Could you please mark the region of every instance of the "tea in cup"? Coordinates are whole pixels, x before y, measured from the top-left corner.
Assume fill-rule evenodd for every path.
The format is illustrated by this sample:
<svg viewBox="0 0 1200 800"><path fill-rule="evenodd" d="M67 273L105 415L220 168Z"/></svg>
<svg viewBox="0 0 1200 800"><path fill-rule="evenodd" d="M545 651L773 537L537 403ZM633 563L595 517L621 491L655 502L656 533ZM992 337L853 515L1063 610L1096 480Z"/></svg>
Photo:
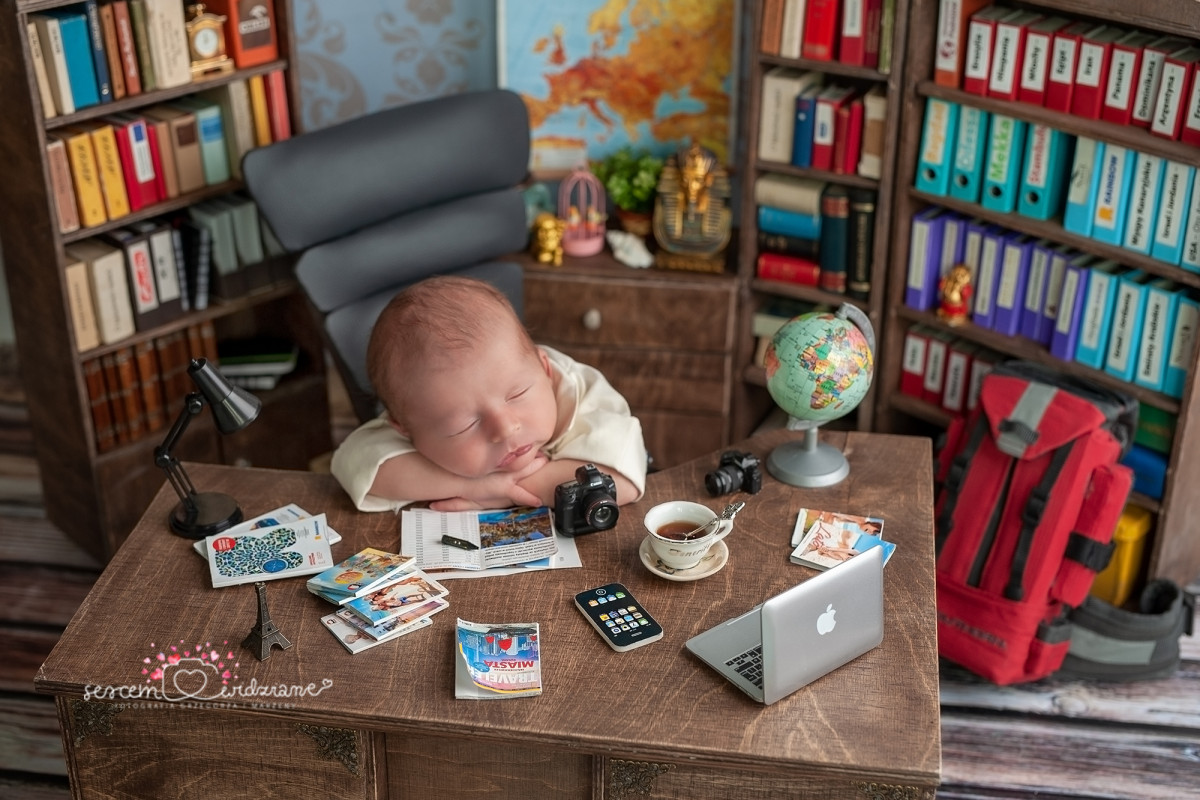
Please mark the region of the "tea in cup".
<svg viewBox="0 0 1200 800"><path fill-rule="evenodd" d="M732 529L732 520L719 518L717 513L702 504L686 501L671 501L653 507L645 515L644 524L649 534L649 540L652 552L662 565L672 570L681 570L693 568L702 561L712 546L727 536Z"/></svg>

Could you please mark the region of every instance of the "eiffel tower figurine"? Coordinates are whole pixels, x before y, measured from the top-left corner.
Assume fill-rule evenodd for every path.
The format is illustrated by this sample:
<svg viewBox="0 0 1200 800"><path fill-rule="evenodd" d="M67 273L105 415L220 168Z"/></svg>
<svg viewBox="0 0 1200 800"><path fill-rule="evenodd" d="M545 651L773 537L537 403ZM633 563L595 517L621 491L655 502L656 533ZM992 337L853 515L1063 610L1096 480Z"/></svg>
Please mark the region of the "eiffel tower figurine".
<svg viewBox="0 0 1200 800"><path fill-rule="evenodd" d="M258 620L256 625L242 642L242 646L252 651L261 662L271 657L271 646L277 646L285 650L292 646L291 642L280 632L270 618L266 600L266 582L259 581L255 583L258 602Z"/></svg>

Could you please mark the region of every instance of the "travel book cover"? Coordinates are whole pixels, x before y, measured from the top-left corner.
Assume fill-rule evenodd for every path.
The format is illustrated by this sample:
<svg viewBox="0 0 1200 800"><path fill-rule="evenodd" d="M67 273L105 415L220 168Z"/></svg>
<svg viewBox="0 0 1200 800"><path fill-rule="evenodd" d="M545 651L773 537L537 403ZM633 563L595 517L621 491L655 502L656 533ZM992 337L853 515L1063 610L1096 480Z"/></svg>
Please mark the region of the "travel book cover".
<svg viewBox="0 0 1200 800"><path fill-rule="evenodd" d="M824 571L839 564L872 547L883 547L883 556L885 565L895 550L896 545L882 539L884 521L880 518L809 509L800 509L792 539L795 548L789 557L792 562Z"/></svg>
<svg viewBox="0 0 1200 800"><path fill-rule="evenodd" d="M480 624L457 619L455 648L456 670L455 695L457 699L499 699L538 695L542 693L539 629L538 623Z"/></svg>
<svg viewBox="0 0 1200 800"><path fill-rule="evenodd" d="M326 519L324 513L314 517L238 532L228 531L205 538L207 559L214 588L318 573L332 566L333 560L326 531Z"/></svg>
<svg viewBox="0 0 1200 800"><path fill-rule="evenodd" d="M333 567L309 579L306 584L310 590L344 596L348 599L363 596L379 588L391 578L416 566L414 557L395 554L368 547L338 563Z"/></svg>

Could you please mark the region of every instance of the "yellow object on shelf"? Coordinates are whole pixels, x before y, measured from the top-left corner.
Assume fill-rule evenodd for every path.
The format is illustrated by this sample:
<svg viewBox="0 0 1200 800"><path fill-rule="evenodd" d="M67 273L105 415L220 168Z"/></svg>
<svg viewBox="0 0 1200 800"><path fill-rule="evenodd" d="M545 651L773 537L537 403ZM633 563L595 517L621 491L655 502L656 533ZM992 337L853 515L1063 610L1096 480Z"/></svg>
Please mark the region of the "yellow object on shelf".
<svg viewBox="0 0 1200 800"><path fill-rule="evenodd" d="M1108 566L1098 574L1089 593L1116 606L1121 606L1127 601L1137 579L1141 564L1145 541L1152 524L1151 511L1133 504L1127 504L1120 517L1113 538L1115 549Z"/></svg>

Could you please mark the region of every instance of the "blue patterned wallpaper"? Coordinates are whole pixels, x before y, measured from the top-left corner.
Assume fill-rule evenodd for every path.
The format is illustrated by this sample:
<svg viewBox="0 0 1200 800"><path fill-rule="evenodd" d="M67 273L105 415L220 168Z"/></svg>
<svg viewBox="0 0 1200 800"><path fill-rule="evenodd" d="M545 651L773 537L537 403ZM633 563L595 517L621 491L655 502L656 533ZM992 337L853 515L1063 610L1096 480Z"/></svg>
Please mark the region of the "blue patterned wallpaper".
<svg viewBox="0 0 1200 800"><path fill-rule="evenodd" d="M314 130L373 111L432 97L497 86L495 28L496 0L294 0L293 7L304 130Z"/></svg>

